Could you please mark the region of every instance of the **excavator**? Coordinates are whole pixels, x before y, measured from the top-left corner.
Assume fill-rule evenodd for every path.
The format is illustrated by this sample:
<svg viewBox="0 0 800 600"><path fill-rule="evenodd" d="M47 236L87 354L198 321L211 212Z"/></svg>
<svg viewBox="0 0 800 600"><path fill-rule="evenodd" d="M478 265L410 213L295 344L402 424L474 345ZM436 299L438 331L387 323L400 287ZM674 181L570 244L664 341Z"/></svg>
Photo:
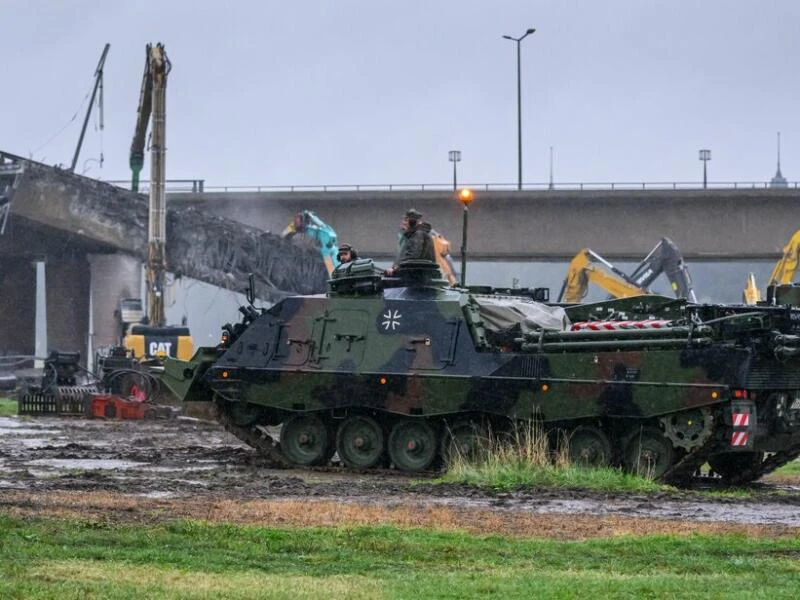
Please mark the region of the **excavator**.
<svg viewBox="0 0 800 600"><path fill-rule="evenodd" d="M334 229L319 218L313 211L305 210L296 214L292 222L288 224L281 234L282 238L291 238L296 235L301 234L306 236L315 241L319 247L325 265L330 276L339 263L337 258L338 250L337 234ZM458 280L455 271L450 253L450 243L442 234L431 228L429 232L433 240L436 260L443 275L452 286L456 285Z"/></svg>
<svg viewBox="0 0 800 600"><path fill-rule="evenodd" d="M454 264L450 252L450 242L444 236L434 229L431 228L429 233L433 241L436 260L443 276L452 287L458 285L458 278L456 274Z"/></svg>
<svg viewBox="0 0 800 600"><path fill-rule="evenodd" d="M646 290L650 285L661 273L665 274L676 297L684 298L696 304L697 300L689 273L680 251L676 244L669 237L663 237L629 276L634 284Z"/></svg>
<svg viewBox="0 0 800 600"><path fill-rule="evenodd" d="M610 297L621 298L653 293L649 290L649 286L662 272L668 277L672 289L676 296L685 298L692 302L697 302L690 275L677 246L671 239L665 237L661 239L635 269L630 276L614 266L591 249L585 248L578 252L571 262L559 296L558 302L578 303L586 296L590 282L608 292Z"/></svg>
<svg viewBox="0 0 800 600"><path fill-rule="evenodd" d="M130 163L132 171L132 189L138 190L139 176L144 160L146 130L151 126L148 252L146 267L147 295L147 317L138 323L128 323L122 318L126 331L123 344L138 360L158 360L168 356L189 360L193 353L193 342L187 326L166 326L164 295L167 268L166 261L166 244L165 142L166 94L167 77L172 67L163 45L146 45L146 59L140 95L136 126L130 153ZM120 311L121 315L136 313L123 306ZM131 304L131 298L122 301Z"/></svg>
<svg viewBox="0 0 800 600"><path fill-rule="evenodd" d="M774 267L769 279L767 286L768 301L775 297L776 289L782 286L787 289L792 283L800 265L800 230L797 230L783 249L783 254ZM746 286L743 292L744 303L753 305L762 301L761 293L755 281L754 273L749 273Z"/></svg>
<svg viewBox="0 0 800 600"><path fill-rule="evenodd" d="M651 293L637 286L628 276L589 248L584 248L577 253L570 263L567 274L558 297L558 302L571 303L579 303L588 293L589 284L592 283L607 291L612 297L623 298Z"/></svg>
<svg viewBox="0 0 800 600"><path fill-rule="evenodd" d="M319 248L329 276L339 263L337 256L338 250L337 234L333 228L324 222L312 211L305 210L296 214L292 222L288 224L281 234L281 237L290 239L297 234L304 235L316 242Z"/></svg>

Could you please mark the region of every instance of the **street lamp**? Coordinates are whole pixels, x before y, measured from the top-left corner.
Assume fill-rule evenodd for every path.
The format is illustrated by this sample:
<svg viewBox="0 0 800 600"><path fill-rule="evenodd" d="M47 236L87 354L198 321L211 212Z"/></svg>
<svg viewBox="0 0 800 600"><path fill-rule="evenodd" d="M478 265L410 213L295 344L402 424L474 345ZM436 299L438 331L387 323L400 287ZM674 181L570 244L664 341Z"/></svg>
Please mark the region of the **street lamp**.
<svg viewBox="0 0 800 600"><path fill-rule="evenodd" d="M711 151L708 149L700 149L699 152L699 160L703 161L703 188L706 189L707 187L707 171L706 164L707 166L707 161L711 160Z"/></svg>
<svg viewBox="0 0 800 600"><path fill-rule="evenodd" d="M522 134L521 111L521 59L520 44L523 39L529 35L535 32L535 28L529 28L522 37L516 38L504 34L503 38L516 42L517 48L517 91L518 125L518 190L522 190Z"/></svg>
<svg viewBox="0 0 800 600"><path fill-rule="evenodd" d="M463 188L458 195L459 200L463 206L463 226L462 233L461 262L461 288L465 287L466 269L467 240L468 218L468 207L473 199L473 192L467 188Z"/></svg>
<svg viewBox="0 0 800 600"><path fill-rule="evenodd" d="M457 150L452 150L448 152L449 157L449 161L453 162L453 190L456 191L457 187L457 170L456 163L461 161L461 151Z"/></svg>

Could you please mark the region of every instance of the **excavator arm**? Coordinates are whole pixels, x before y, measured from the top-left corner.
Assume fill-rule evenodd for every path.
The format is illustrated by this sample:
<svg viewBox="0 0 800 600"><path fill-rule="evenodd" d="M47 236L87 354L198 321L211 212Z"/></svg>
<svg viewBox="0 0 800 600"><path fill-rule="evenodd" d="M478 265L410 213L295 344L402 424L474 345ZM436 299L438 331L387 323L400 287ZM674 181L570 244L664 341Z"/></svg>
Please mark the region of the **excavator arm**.
<svg viewBox="0 0 800 600"><path fill-rule="evenodd" d="M167 79L171 66L162 44L147 46L149 61L144 74L151 80L152 102L151 163L149 201L149 240L147 269L148 277L148 314L151 324L161 326L165 323L164 299L163 295L166 276L166 214L165 169L166 134L165 130L166 108L166 91Z"/></svg>
<svg viewBox="0 0 800 600"><path fill-rule="evenodd" d="M774 286L786 286L792 283L800 265L800 230L797 230L783 249L783 254L774 267L767 285L767 301L772 297L770 289L774 295ZM743 291L743 300L745 304L756 304L762 300L761 292L755 282L755 275L749 272L746 285Z"/></svg>
<svg viewBox="0 0 800 600"><path fill-rule="evenodd" d="M768 285L785 285L792 282L800 264L800 229L794 233L785 247L784 247L782 256L773 269Z"/></svg>
<svg viewBox="0 0 800 600"><path fill-rule="evenodd" d="M339 263L337 256L338 250L337 234L333 228L325 223L312 211L305 210L296 215L293 221L284 230L281 235L285 238L290 238L297 234L303 234L317 242L325 265L330 275Z"/></svg>
<svg viewBox="0 0 800 600"><path fill-rule="evenodd" d="M436 261L444 277L452 287L458 284L458 280L453 261L450 252L450 243L445 237L435 230L431 229L430 234L433 240L434 244L435 255Z"/></svg>
<svg viewBox="0 0 800 600"><path fill-rule="evenodd" d="M597 285L614 297L621 298L650 294L649 290L643 289L635 284L631 278L590 249L584 248L572 259L558 299L559 302L578 303L587 295L589 283Z"/></svg>
<svg viewBox="0 0 800 600"><path fill-rule="evenodd" d="M691 302L697 302L690 275L679 248L670 238L663 237L628 277L639 288L648 289L651 283L662 273L667 276L674 294L678 297L687 299Z"/></svg>
<svg viewBox="0 0 800 600"><path fill-rule="evenodd" d="M144 165L146 135L152 111L152 99L153 77L151 52L152 54L152 45L148 44L146 48L146 57L137 112L137 118L130 150L129 163L132 173L131 190L138 193L141 171Z"/></svg>
<svg viewBox="0 0 800 600"><path fill-rule="evenodd" d="M134 357L160 360L165 354L186 360L193 354L193 343L187 326L166 326L165 302L164 295L166 280L166 204L165 181L166 126L166 87L171 65L162 44L146 46L146 60L140 95L138 114L131 150L130 162L133 174L132 188L138 190L139 173L144 161L144 141L148 125L152 124L150 151L151 156L148 231L148 252L146 266L148 323L131 323L125 336L124 345L132 352Z"/></svg>

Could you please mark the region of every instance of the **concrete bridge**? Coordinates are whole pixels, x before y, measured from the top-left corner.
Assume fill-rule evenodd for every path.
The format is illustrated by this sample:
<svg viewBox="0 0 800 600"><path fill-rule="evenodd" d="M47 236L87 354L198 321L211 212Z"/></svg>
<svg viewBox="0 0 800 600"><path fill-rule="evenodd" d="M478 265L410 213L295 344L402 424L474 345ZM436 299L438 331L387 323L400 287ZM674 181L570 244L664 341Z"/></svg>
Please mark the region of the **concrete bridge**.
<svg viewBox="0 0 800 600"><path fill-rule="evenodd" d="M91 338L107 343L119 333L113 309L121 297L142 295L140 262L146 243L146 205L141 197L111 185L34 163L28 165L25 190L15 190L23 160L0 152L0 267L0 354L44 352L34 346L37 285L46 285L47 347L91 351ZM756 259L777 260L786 241L800 226L797 214L800 191L796 188L741 189L477 191L469 210L469 258L485 261L561 261L570 259L580 248L589 247L608 258L638 260L663 236L672 237L688 260L746 261ZM196 191L168 193L168 206L194 207L200 213L234 219L249 226L278 233L303 209L313 210L337 231L340 240L354 244L362 255L388 261L394 256L399 222L407 207L415 206L451 243L453 255L459 256L464 209L449 190L373 190L236 192ZM122 222L114 208L131 201L136 205ZM92 289L91 281L103 281Z"/></svg>
<svg viewBox="0 0 800 600"><path fill-rule="evenodd" d="M587 246L608 258L638 260L664 235L673 239L687 259L728 260L777 259L789 238L800 226L800 188L753 188L749 189L512 191L477 191L469 208L468 229L468 257L483 260L566 260ZM423 212L424 218L451 241L453 255L459 255L462 236L463 208L451 191L212 192L168 194L169 203L191 203L210 213L221 215L273 232L280 232L299 210L312 210L337 231L339 240L354 244L362 255L388 260L396 253L396 233L405 210L412 206Z"/></svg>

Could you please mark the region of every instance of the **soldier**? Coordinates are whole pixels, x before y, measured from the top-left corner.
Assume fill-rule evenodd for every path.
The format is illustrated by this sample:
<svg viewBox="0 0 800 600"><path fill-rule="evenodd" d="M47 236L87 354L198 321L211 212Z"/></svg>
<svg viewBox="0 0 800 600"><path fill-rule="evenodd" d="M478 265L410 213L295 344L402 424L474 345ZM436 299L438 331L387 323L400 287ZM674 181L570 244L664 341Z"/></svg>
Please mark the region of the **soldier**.
<svg viewBox="0 0 800 600"><path fill-rule="evenodd" d="M357 252L355 248L348 244L340 244L338 250L337 259L340 264L350 263L358 258Z"/></svg>
<svg viewBox="0 0 800 600"><path fill-rule="evenodd" d="M398 258L391 268L386 269L385 274L391 276L395 274L399 265L406 261L415 260L427 260L435 262L435 254L433 241L430 235L423 227L422 216L416 209L410 208L406 212L401 224L402 234L400 238Z"/></svg>

